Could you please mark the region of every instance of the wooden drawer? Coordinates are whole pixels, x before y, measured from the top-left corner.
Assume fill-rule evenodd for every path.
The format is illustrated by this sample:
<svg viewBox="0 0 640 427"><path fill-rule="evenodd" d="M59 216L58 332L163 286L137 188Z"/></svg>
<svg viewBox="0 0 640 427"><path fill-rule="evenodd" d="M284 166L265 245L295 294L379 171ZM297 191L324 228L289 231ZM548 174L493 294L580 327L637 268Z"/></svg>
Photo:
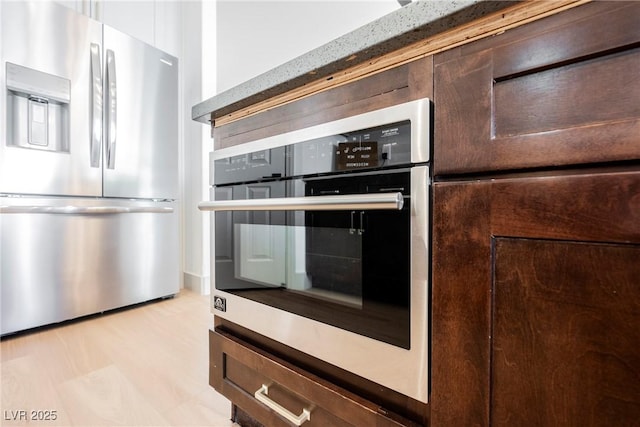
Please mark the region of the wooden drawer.
<svg viewBox="0 0 640 427"><path fill-rule="evenodd" d="M300 416L304 410L309 412L311 418L301 423L305 426L413 426L417 425L329 382L317 377L223 331L210 331L210 373L209 382L214 388L263 425L271 427L296 425L277 412L289 411L294 418ZM283 408L279 410L272 408L276 405ZM267 399L275 403L270 405Z"/></svg>
<svg viewBox="0 0 640 427"><path fill-rule="evenodd" d="M435 119L434 172L438 175L549 167L640 159L640 24L640 2L594 2L523 26L494 37L466 45L438 55L434 59L434 89Z"/></svg>

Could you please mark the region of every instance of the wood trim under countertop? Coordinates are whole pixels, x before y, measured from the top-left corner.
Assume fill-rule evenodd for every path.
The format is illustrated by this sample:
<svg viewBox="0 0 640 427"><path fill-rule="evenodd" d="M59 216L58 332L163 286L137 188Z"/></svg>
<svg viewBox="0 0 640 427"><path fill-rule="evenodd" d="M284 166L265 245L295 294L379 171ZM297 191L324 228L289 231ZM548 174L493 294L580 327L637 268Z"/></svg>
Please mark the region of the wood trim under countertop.
<svg viewBox="0 0 640 427"><path fill-rule="evenodd" d="M217 118L212 112L211 119L212 125L216 127L278 107L312 95L328 89L340 86L407 63L428 56L483 38L501 33L509 29L517 27L586 3L592 0L555 0L553 1L523 1L507 9L491 14L467 24L452 29L409 45L403 48L358 65L346 69L303 86L223 116Z"/></svg>

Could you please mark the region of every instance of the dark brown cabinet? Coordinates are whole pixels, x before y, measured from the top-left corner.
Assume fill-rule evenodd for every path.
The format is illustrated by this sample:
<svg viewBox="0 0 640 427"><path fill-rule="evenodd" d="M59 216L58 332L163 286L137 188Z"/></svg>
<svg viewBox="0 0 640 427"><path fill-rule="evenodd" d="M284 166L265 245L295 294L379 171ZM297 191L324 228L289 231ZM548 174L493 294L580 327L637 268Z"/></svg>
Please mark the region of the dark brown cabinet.
<svg viewBox="0 0 640 427"><path fill-rule="evenodd" d="M434 58L435 126L433 206L432 361L431 425L435 426L640 426L640 179L640 26L640 4L633 2L595 2L444 53Z"/></svg>
<svg viewBox="0 0 640 427"><path fill-rule="evenodd" d="M441 182L434 186L433 295L432 385L431 425L526 426L572 426L637 425L640 418L640 290L640 167L631 170L586 172L555 176L545 175L470 182Z"/></svg>
<svg viewBox="0 0 640 427"><path fill-rule="evenodd" d="M640 5L636 2L595 2L495 36L448 51L435 57L435 131L434 166L436 175L471 173L640 159L640 145L636 136L640 133L640 23Z"/></svg>
<svg viewBox="0 0 640 427"><path fill-rule="evenodd" d="M640 330L637 326L640 318L640 245L499 237L493 239L493 298L491 360L491 425L496 426L523 425L566 426L632 425L640 422L640 352L637 345L640 341Z"/></svg>

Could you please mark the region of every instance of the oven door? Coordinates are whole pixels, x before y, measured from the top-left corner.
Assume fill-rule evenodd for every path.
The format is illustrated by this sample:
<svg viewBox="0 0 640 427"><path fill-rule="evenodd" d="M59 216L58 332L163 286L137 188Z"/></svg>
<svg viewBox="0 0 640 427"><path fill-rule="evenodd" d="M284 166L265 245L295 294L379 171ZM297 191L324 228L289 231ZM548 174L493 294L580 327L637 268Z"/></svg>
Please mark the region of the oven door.
<svg viewBox="0 0 640 427"><path fill-rule="evenodd" d="M215 255L213 301L216 315L423 402L428 402L428 166L421 166L380 174L343 175L212 188L214 200L200 204L200 209L215 211L214 251Z"/></svg>
<svg viewBox="0 0 640 427"><path fill-rule="evenodd" d="M252 184L216 188L216 199L233 199L237 209L253 209L216 212L215 252L216 256L215 289L234 293L238 296L400 347L410 349L410 213L410 173L406 171L392 173L338 176ZM342 203L336 206L316 206L313 201ZM262 206L247 206L246 202L253 205L257 199ZM271 206L278 200L283 202L282 206ZM298 200L303 206L290 206Z"/></svg>

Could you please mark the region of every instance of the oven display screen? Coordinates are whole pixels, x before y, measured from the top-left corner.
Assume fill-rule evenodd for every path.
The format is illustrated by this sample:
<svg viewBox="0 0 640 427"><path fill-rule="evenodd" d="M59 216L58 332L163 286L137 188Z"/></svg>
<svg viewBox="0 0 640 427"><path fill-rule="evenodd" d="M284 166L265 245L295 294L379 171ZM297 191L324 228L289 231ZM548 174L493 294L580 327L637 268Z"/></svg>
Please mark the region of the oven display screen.
<svg viewBox="0 0 640 427"><path fill-rule="evenodd" d="M363 168L378 167L378 145L376 141L364 141L362 142L346 142L338 143L336 154L336 164L338 170L347 170Z"/></svg>

